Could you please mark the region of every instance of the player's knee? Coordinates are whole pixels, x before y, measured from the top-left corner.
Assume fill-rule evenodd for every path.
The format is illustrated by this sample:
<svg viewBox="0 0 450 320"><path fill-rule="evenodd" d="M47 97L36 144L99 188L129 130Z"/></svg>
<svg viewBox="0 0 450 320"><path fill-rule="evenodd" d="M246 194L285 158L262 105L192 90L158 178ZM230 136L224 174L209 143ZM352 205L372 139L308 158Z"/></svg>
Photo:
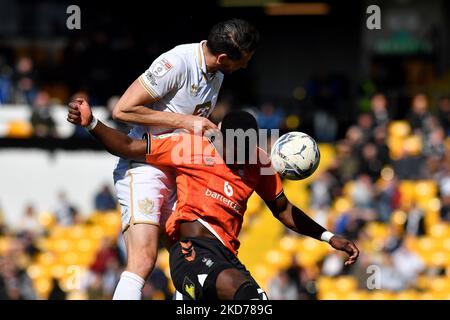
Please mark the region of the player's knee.
<svg viewBox="0 0 450 320"><path fill-rule="evenodd" d="M246 281L237 289L233 297L233 300L260 300L260 296L258 292L258 288L256 284L250 281Z"/></svg>
<svg viewBox="0 0 450 320"><path fill-rule="evenodd" d="M157 256L157 252L147 247L140 247L138 248L133 248L128 254L128 258L127 269L143 277L143 278L147 278L152 271L156 262Z"/></svg>

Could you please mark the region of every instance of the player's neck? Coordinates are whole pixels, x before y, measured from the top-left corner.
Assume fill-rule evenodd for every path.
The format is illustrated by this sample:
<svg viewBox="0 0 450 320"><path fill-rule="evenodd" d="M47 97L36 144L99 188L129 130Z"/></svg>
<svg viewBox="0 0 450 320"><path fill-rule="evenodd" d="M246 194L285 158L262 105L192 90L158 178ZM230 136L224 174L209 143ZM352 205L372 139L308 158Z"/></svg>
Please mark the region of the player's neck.
<svg viewBox="0 0 450 320"><path fill-rule="evenodd" d="M216 72L218 69L218 67L215 62L216 58L215 57L209 50L206 44L206 42L205 42L202 44L202 48L205 59L207 72L210 73Z"/></svg>

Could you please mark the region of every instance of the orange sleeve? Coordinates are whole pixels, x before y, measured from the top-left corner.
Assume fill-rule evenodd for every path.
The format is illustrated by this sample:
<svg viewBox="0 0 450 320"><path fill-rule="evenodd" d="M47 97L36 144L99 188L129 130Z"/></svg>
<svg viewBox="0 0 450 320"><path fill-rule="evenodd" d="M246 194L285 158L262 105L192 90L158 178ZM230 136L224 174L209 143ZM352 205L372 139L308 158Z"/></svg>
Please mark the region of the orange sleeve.
<svg viewBox="0 0 450 320"><path fill-rule="evenodd" d="M166 166L177 166L183 154L182 142L185 135L180 133L171 133L158 136L151 136L149 139L148 148L147 146L146 162L150 164Z"/></svg>
<svg viewBox="0 0 450 320"><path fill-rule="evenodd" d="M276 199L283 191L281 179L279 175L273 168L271 164L270 160L264 151L261 157L265 164L261 165L260 170L261 170L260 174L260 178L257 185L255 189L256 193L265 201L271 201Z"/></svg>

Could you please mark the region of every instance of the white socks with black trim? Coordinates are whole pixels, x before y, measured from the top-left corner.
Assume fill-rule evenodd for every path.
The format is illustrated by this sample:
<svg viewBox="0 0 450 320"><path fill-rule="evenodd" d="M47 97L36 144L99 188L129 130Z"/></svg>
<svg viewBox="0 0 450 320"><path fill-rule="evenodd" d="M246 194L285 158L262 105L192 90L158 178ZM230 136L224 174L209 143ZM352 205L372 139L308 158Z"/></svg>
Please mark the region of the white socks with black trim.
<svg viewBox="0 0 450 320"><path fill-rule="evenodd" d="M113 300L140 300L142 295L142 289L145 284L145 280L138 275L127 271L124 271L121 276L113 296Z"/></svg>

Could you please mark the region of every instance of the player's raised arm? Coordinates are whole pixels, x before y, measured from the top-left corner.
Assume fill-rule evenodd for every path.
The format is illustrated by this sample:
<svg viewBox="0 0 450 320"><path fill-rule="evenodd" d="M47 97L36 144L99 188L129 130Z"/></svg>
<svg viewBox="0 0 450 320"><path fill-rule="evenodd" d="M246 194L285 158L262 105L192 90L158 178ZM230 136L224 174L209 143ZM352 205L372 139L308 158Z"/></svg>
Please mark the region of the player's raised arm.
<svg viewBox="0 0 450 320"><path fill-rule="evenodd" d="M147 143L144 141L132 139L126 135L119 131L109 127L93 117L91 109L88 103L83 99L76 99L69 103L68 114L67 120L73 124L80 125L88 129L90 133L102 143L107 151L117 156L127 159L145 162L146 149Z"/></svg>
<svg viewBox="0 0 450 320"><path fill-rule="evenodd" d="M333 234L317 223L304 212L289 202L284 193L272 201L266 201L266 203L276 218L282 222L286 226L292 230L304 235L312 237L316 239L328 242L333 248L346 252L349 256L348 260L345 263L345 265L350 265L354 263L359 255L359 251L353 242L339 236Z"/></svg>
<svg viewBox="0 0 450 320"><path fill-rule="evenodd" d="M186 80L187 69L184 61L178 56L173 54L171 55L163 56L158 59L137 79L132 83L121 97L113 110L113 119L129 123L146 126L157 126L175 128L182 128L193 132L195 126L200 126L204 131L217 128L211 121L203 117L154 110L146 106L155 102L174 91L179 89Z"/></svg>

